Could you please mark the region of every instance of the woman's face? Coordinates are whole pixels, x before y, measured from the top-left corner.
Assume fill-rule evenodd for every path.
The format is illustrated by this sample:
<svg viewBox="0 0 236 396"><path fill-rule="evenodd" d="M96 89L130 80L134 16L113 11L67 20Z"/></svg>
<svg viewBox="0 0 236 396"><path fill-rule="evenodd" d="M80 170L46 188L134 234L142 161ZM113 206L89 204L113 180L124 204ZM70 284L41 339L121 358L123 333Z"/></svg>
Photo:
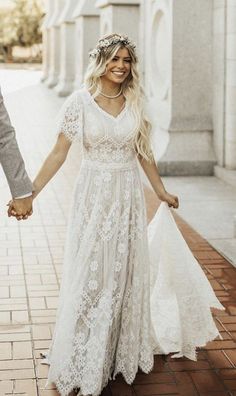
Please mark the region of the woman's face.
<svg viewBox="0 0 236 396"><path fill-rule="evenodd" d="M119 84L123 83L129 74L131 70L131 58L128 49L125 47L119 49L116 54L111 61L107 64L106 72L107 73L100 78L104 80L108 80L111 82Z"/></svg>

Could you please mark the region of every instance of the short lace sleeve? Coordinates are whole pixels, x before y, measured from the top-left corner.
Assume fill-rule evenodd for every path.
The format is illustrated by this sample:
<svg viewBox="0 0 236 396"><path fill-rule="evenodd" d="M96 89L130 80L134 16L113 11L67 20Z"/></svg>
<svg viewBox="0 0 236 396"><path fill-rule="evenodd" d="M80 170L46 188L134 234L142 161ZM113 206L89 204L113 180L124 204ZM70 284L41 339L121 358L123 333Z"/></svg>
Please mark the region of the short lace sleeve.
<svg viewBox="0 0 236 396"><path fill-rule="evenodd" d="M67 139L71 142L75 140L81 141L82 137L83 125L83 110L82 103L78 90L70 95L63 105L58 115L57 120L57 135L64 134Z"/></svg>

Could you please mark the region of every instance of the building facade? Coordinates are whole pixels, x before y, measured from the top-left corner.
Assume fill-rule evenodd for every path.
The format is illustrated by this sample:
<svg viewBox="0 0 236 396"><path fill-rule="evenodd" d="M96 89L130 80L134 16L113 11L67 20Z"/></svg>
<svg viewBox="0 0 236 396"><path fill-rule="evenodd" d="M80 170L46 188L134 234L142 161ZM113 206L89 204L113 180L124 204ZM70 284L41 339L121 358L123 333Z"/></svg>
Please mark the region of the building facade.
<svg viewBox="0 0 236 396"><path fill-rule="evenodd" d="M162 175L216 175L231 182L235 182L236 166L236 0L73 0L47 0L47 12L43 27L44 47L43 81L49 88L53 88L58 95L65 96L81 86L88 59L88 53L95 45L100 36L107 33L118 32L127 34L137 43L143 84L151 106L157 118L159 130L169 131L170 139L165 155L161 159L159 166ZM155 134L156 145L158 148L158 133Z"/></svg>

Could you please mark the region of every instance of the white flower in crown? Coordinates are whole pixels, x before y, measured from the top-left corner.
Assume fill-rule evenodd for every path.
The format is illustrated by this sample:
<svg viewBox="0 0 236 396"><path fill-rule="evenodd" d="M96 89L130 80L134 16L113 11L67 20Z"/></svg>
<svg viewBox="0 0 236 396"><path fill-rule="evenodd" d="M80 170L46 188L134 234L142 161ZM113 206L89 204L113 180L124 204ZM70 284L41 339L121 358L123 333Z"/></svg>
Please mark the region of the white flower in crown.
<svg viewBox="0 0 236 396"><path fill-rule="evenodd" d="M101 51L98 49L97 48L93 49L93 50L89 52L89 56L93 58L96 58L97 56Z"/></svg>
<svg viewBox="0 0 236 396"><path fill-rule="evenodd" d="M110 45L111 45L110 41L106 39L105 40L101 40L99 43L99 45L101 48L105 48L109 46Z"/></svg>
<svg viewBox="0 0 236 396"><path fill-rule="evenodd" d="M90 57L96 58L101 52L106 52L107 48L112 45L119 43L123 44L124 46L128 45L135 50L136 49L136 45L127 37L125 36L115 35L109 38L99 40L97 47L89 53Z"/></svg>

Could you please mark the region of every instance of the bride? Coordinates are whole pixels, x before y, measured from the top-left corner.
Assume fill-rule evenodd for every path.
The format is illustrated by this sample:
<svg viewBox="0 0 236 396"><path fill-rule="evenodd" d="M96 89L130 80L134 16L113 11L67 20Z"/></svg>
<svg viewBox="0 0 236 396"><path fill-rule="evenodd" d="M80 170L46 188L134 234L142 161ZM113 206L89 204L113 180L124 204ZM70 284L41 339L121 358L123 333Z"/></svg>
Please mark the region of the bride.
<svg viewBox="0 0 236 396"><path fill-rule="evenodd" d="M34 180L35 198L64 163L72 142L78 141L83 151L83 159L75 185L68 227L62 278L56 322L53 339L44 362L50 365L47 384L53 382L62 396L76 394L98 396L110 379L114 379L118 373L122 374L128 384L132 383L139 368L147 374L152 370L154 355L175 352L175 357L184 356L196 360L196 348L202 346L219 335L210 311L210 307L223 308L217 299L207 279L185 243L175 224L169 207L179 208L178 197L166 191L158 172L151 149L152 135L151 124L145 113L145 99L140 84L135 46L126 36L111 34L99 40L97 46L90 54L90 60L86 74L84 87L71 95L63 107L59 124L57 142ZM142 183L140 178L138 161L146 174L158 198L163 202L148 229Z"/></svg>

